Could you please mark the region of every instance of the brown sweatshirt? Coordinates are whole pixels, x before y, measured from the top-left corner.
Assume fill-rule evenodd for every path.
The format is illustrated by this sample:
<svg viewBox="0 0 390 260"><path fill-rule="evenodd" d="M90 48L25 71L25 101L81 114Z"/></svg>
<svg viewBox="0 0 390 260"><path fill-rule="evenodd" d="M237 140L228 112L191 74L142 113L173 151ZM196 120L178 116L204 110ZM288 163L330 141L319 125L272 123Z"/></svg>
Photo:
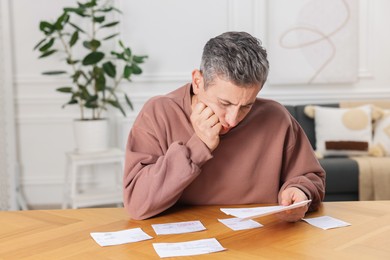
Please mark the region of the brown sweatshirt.
<svg viewBox="0 0 390 260"><path fill-rule="evenodd" d="M124 205L133 219L144 219L162 212L177 203L197 205L269 203L277 203L280 192L289 187L298 187L312 200L310 210L317 209L324 196L325 186L325 174L314 154L311 146L301 127L283 106L275 101L258 98L246 118L226 134L221 136L219 146L211 153L205 144L195 134L190 120L191 108L191 83L180 88L164 96L155 97L148 101L140 112L130 132L127 145L124 175Z"/></svg>

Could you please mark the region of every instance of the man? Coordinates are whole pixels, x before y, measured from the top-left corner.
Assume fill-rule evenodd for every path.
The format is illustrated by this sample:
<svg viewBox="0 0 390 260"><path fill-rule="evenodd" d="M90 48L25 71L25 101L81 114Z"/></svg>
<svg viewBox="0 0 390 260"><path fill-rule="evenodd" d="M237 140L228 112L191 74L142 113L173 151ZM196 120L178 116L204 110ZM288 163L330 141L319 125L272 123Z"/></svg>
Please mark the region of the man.
<svg viewBox="0 0 390 260"><path fill-rule="evenodd" d="M266 80L269 66L266 52L257 39L244 32L227 32L208 41L204 48L200 69L192 71L192 82L166 95L153 98L146 103L136 119L129 136L126 152L124 183L124 205L133 219L145 219L160 213L178 203L191 205L271 203L286 205L305 200L311 199L310 210L317 209L324 196L325 174L314 155L312 148L302 129L284 107L275 101L256 98ZM309 205L279 214L280 218L287 221L296 221L304 217Z"/></svg>

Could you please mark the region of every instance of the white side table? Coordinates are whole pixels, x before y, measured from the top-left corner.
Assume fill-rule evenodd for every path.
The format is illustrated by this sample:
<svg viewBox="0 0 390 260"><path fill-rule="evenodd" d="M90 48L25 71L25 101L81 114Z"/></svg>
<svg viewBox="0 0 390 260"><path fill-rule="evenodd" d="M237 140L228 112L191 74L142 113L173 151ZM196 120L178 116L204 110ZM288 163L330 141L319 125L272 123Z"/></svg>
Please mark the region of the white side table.
<svg viewBox="0 0 390 260"><path fill-rule="evenodd" d="M122 196L122 180L124 164L124 152L119 149L114 148L103 152L85 153L70 152L66 154L67 159L66 172L64 186L64 200L62 206L63 210L69 206L74 209L76 208L109 204L122 204L123 201ZM82 173L81 168L86 166L90 166L92 170L103 164L111 164L114 169L104 173L111 174L114 179L114 185L111 187L106 187L97 189L85 190L81 193L78 189L79 185L78 180Z"/></svg>

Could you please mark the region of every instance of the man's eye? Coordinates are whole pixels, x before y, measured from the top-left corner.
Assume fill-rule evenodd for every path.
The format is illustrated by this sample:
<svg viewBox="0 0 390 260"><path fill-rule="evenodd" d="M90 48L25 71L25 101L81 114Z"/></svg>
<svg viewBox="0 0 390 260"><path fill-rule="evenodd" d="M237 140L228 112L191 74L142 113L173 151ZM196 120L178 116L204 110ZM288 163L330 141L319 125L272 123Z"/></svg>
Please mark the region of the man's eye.
<svg viewBox="0 0 390 260"><path fill-rule="evenodd" d="M250 109L252 106L253 105L248 105L246 106L242 106L241 109L246 110Z"/></svg>

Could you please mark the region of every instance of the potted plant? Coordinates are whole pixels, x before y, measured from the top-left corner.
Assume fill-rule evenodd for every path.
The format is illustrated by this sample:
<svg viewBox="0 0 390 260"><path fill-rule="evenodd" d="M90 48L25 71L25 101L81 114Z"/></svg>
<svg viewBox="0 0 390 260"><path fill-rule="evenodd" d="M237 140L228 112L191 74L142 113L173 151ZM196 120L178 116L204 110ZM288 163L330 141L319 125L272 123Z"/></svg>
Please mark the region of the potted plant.
<svg viewBox="0 0 390 260"><path fill-rule="evenodd" d="M133 54L130 48L124 45L122 41L117 39L119 34L115 29L119 22L114 15L122 12L109 1L99 2L101 0L88 0L90 1L79 3L74 7L64 7L61 15L52 22L42 20L39 25L40 31L44 34L44 38L33 48L41 53L39 58L43 58L56 56L64 61L68 70L56 70L43 72L44 75L53 75L68 74L71 84L59 87L55 90L69 95L69 101L62 106L74 105L78 106L80 113L80 118L74 121L77 150L81 152L104 150L108 147L107 135L108 120L104 117L106 110L110 107L117 109L126 117L126 112L120 101L120 97L129 108L133 109L130 99L120 87L122 80L131 81L131 76L141 74L142 70L139 65L148 57ZM80 135L77 131L86 127L87 132ZM90 126L91 124L103 126L103 130L99 131L96 126ZM100 131L106 138L97 136ZM92 138L91 142L87 141L88 136Z"/></svg>

